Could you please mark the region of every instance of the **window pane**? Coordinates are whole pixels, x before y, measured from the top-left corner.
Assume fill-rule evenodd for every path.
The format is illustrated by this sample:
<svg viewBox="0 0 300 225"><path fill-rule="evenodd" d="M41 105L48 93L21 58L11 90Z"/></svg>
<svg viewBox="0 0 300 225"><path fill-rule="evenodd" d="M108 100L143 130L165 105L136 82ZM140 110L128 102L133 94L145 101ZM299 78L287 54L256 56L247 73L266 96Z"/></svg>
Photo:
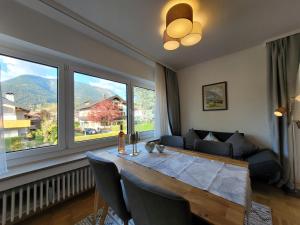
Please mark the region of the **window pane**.
<svg viewBox="0 0 300 225"><path fill-rule="evenodd" d="M126 91L127 86L128 85L79 73L74 73L74 108L75 110L74 115L75 141L85 141L110 137L113 136L117 136L121 122L123 125L125 133L127 130L127 114Z"/></svg>
<svg viewBox="0 0 300 225"><path fill-rule="evenodd" d="M135 131L139 131L140 132L145 131L149 131L154 130L155 118L154 120L155 110L155 91L138 87L134 87L134 121Z"/></svg>
<svg viewBox="0 0 300 225"><path fill-rule="evenodd" d="M58 140L57 109L57 96L58 70L57 68L14 58L6 56L0 55L1 93L3 109L4 131L5 144L7 152L18 151L26 149L56 145Z"/></svg>

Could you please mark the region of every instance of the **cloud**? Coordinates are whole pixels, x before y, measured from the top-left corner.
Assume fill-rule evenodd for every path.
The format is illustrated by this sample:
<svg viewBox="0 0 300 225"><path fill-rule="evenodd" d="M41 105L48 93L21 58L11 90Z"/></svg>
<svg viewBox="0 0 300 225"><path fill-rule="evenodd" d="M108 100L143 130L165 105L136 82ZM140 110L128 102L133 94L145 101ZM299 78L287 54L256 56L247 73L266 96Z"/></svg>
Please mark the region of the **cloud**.
<svg viewBox="0 0 300 225"><path fill-rule="evenodd" d="M123 98L126 98L126 85L124 84L111 81L103 79L96 79L91 82L89 82L89 85L96 87L98 87L110 90L112 91ZM97 80L97 82L95 82L93 81Z"/></svg>
<svg viewBox="0 0 300 225"><path fill-rule="evenodd" d="M27 74L39 76L49 79L53 79L56 78L57 70L56 68L26 61L5 56L0 55L1 77L1 81L3 81L11 79L17 77L21 75Z"/></svg>

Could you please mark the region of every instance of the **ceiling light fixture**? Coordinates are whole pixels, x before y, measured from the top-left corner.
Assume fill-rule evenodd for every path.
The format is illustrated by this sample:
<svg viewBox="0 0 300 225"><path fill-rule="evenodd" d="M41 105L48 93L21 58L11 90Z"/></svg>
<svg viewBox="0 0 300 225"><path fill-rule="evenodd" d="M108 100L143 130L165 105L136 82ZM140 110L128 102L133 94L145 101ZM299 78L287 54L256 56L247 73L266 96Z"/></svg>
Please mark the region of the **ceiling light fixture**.
<svg viewBox="0 0 300 225"><path fill-rule="evenodd" d="M197 44L202 38L202 25L198 22L194 21L193 26L193 28L191 32L187 35L181 39L181 44L184 46L191 46Z"/></svg>
<svg viewBox="0 0 300 225"><path fill-rule="evenodd" d="M175 5L168 10L166 17L166 29L168 36L172 37L173 38L181 38L185 36L191 32L193 27L193 11L192 7L188 4L184 3L180 3Z"/></svg>
<svg viewBox="0 0 300 225"><path fill-rule="evenodd" d="M169 36L168 35L166 31L164 31L163 40L163 45L166 50L173 50L177 49L180 45L179 40L174 38L172 38Z"/></svg>
<svg viewBox="0 0 300 225"><path fill-rule="evenodd" d="M178 48L181 44L186 47L194 45L201 41L202 37L202 24L198 21L194 21L193 9L191 5L184 2L176 4L169 8L165 15L166 21L166 26L165 30L163 34L163 47L167 50L174 50Z"/></svg>

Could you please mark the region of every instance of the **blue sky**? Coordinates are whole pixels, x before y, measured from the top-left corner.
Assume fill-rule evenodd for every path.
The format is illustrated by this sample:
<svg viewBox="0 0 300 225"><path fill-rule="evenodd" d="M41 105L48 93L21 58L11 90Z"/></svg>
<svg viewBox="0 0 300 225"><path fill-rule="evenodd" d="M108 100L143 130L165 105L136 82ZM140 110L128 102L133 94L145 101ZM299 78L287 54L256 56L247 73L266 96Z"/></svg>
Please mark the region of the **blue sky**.
<svg viewBox="0 0 300 225"><path fill-rule="evenodd" d="M11 79L25 74L34 75L50 79L57 79L57 76L58 72L57 68L43 65L31 62L18 59L6 56L0 55L0 62L1 72L0 77L1 75L1 81L3 81Z"/></svg>
<svg viewBox="0 0 300 225"><path fill-rule="evenodd" d="M91 85L91 86L96 87L104 88L112 91L121 97L126 100L126 84L124 84L96 77L86 75L79 73L75 73L74 76L75 82L79 82Z"/></svg>

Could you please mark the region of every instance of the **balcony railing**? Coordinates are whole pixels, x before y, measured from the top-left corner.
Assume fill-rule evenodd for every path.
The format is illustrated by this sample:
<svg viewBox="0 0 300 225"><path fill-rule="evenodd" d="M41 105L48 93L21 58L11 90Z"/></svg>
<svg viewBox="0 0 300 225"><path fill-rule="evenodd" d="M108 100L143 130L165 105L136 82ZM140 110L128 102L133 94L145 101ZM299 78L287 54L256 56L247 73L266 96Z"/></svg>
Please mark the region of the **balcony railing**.
<svg viewBox="0 0 300 225"><path fill-rule="evenodd" d="M29 128L31 125L31 121L29 120L5 120L3 121L4 123L4 128L8 129L17 128Z"/></svg>

